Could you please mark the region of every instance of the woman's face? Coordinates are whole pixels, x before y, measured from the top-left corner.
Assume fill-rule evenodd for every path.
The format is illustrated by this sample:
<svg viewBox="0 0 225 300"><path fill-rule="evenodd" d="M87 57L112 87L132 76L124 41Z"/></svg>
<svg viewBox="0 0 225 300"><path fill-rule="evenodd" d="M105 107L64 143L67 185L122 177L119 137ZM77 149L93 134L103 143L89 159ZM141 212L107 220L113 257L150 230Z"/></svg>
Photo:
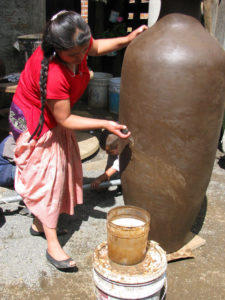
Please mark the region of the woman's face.
<svg viewBox="0 0 225 300"><path fill-rule="evenodd" d="M89 42L81 46L77 46L73 48L68 50L64 50L56 51L58 55L65 63L70 64L76 64L76 65L81 63L86 53L89 46Z"/></svg>

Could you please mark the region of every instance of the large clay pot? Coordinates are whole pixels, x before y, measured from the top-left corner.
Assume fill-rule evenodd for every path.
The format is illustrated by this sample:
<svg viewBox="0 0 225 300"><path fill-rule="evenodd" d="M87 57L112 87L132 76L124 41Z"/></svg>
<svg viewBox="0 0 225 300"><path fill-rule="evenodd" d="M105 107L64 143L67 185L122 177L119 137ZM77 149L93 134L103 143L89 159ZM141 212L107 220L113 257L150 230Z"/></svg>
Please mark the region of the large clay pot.
<svg viewBox="0 0 225 300"><path fill-rule="evenodd" d="M191 238L190 229L200 209L211 176L223 114L225 91L225 55L223 50L214 38L210 36L197 19L183 14L173 13L163 17L151 28L136 38L128 47L125 54L122 70L119 117L120 122L127 125L132 134L133 142L126 146L120 156L123 192L125 204L138 206L148 210L151 216L151 222L150 239L157 241L168 252L173 252L179 249Z"/></svg>

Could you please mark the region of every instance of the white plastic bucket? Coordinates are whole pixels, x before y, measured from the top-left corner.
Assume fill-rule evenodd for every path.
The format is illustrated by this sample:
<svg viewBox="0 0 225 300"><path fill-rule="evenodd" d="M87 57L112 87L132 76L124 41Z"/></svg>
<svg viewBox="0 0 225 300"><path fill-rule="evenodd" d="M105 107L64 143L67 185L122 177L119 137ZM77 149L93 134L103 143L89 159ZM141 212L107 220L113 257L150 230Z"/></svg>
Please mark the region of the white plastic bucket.
<svg viewBox="0 0 225 300"><path fill-rule="evenodd" d="M109 111L112 113L118 114L119 112L119 108L120 90L120 84L121 78L119 77L115 77L110 79L109 80Z"/></svg>
<svg viewBox="0 0 225 300"><path fill-rule="evenodd" d="M155 242L151 240L149 249L146 255L146 259L141 263L134 266L125 266L114 264L116 263L111 264L110 260L107 257L107 243L102 243L95 251L94 257L93 280L95 284L95 290L96 300L130 300L134 299L139 300L163 300L166 294L167 288L166 270L167 266L166 254L160 246Z"/></svg>
<svg viewBox="0 0 225 300"><path fill-rule="evenodd" d="M164 274L154 282L150 282L142 285L140 284L135 285L133 284L128 285L120 284L116 282L110 281L105 278L100 276L94 269L93 271L93 277L95 284L95 290L96 300L133 300L131 299L140 300L163 300L165 297L165 292L161 297L161 291L163 287L166 288L166 274Z"/></svg>
<svg viewBox="0 0 225 300"><path fill-rule="evenodd" d="M108 93L109 93L108 89L109 83L109 79L113 77L113 75L109 73L97 72L95 72L93 77L90 81L88 85L88 104L90 107L97 108L104 108L108 106Z"/></svg>

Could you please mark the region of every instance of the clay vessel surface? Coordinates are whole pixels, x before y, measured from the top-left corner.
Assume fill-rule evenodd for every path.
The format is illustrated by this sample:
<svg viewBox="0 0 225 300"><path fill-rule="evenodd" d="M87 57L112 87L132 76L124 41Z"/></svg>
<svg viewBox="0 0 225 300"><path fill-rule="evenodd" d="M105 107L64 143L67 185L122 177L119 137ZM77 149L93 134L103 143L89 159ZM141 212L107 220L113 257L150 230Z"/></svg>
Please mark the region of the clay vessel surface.
<svg viewBox="0 0 225 300"><path fill-rule="evenodd" d="M211 176L223 114L225 91L225 55L223 50L214 38L209 35L199 22L195 18L181 14L169 14L160 19L154 26L136 38L129 46L126 51L123 64L121 78L120 105L119 115L121 123L127 125L132 134L133 142L126 146L120 155L121 175L124 199L126 205L135 205L148 210L151 216L151 228L149 238L156 241L168 252L173 252L179 249L191 238L190 229L200 209Z"/></svg>

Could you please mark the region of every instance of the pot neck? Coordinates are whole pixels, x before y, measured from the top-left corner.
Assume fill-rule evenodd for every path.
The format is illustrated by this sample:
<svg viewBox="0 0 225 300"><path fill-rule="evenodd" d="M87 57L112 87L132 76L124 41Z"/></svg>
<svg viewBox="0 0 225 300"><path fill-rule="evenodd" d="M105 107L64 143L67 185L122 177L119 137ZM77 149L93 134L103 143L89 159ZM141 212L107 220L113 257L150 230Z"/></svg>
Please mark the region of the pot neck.
<svg viewBox="0 0 225 300"><path fill-rule="evenodd" d="M201 8L200 3L201 5L201 0L161 0L161 8L160 12L159 19L165 16L166 15L173 13L179 13L191 16L195 18L200 21L201 21Z"/></svg>

